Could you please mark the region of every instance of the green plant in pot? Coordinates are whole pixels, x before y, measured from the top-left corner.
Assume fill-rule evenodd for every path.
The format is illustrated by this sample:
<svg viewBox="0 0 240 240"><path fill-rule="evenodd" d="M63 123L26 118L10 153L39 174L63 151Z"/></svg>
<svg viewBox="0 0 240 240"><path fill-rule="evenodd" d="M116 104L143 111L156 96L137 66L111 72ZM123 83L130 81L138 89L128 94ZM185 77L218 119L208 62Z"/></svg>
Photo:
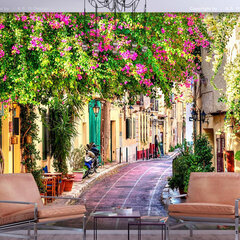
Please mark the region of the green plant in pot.
<svg viewBox="0 0 240 240"><path fill-rule="evenodd" d="M69 178L68 173L67 160L72 147L72 143L73 139L77 136L77 123L76 121L79 117L79 112L82 108L82 103L73 98L68 97L61 99L54 98L49 109L49 120L48 127L49 125L50 138L51 154L54 158L53 162L53 166L56 172L60 172L67 177L63 179L65 182L65 187L64 191L70 191L73 184L73 178Z"/></svg>
<svg viewBox="0 0 240 240"><path fill-rule="evenodd" d="M179 189L180 194L184 193L185 191L185 181L189 166L189 158L192 158L192 155L181 155L174 160L173 165L173 176L168 179L168 183L170 188L173 189Z"/></svg>
<svg viewBox="0 0 240 240"><path fill-rule="evenodd" d="M84 170L83 170L85 155L85 149L83 145L79 145L81 146L78 148L73 149L69 155L69 158L68 158L70 166L75 177L74 176L74 181L81 181L82 179L83 174Z"/></svg>

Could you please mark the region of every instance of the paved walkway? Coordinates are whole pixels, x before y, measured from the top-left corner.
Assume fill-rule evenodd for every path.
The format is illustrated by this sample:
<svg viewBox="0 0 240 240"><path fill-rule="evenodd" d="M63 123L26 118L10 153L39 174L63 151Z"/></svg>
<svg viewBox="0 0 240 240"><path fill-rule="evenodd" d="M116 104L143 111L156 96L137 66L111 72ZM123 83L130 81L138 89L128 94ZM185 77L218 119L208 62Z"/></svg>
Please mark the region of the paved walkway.
<svg viewBox="0 0 240 240"><path fill-rule="evenodd" d="M167 178L172 174L172 157L165 158L156 160L139 161L131 164L129 164L117 169L109 175L94 182L94 184L80 195L81 200L78 204L85 204L87 209L87 215L89 215L95 211L110 210L114 207L131 207L135 210L138 210L142 216L146 215L151 216L155 215L158 216L164 216L168 215L160 201L161 197L162 191L167 182ZM99 229L126 229L126 221L123 220L119 221L105 220L99 223ZM64 222L69 226L76 227L78 224L74 221ZM91 218L88 219L87 229L92 229L93 224Z"/></svg>
<svg viewBox="0 0 240 240"><path fill-rule="evenodd" d="M170 232L170 240L234 240L234 231L225 230L213 231L195 230L193 238L189 237L189 231L183 230L175 230ZM39 235L38 240L82 240L82 234L71 232L73 231L39 231ZM126 231L106 231L98 231L98 240L127 240L127 235ZM154 240L158 239L161 240L161 236L159 231L155 230L148 231L142 231L142 239L147 240ZM93 232L88 230L87 235L87 240L93 240ZM131 233L131 240L137 240L137 236L136 231ZM14 240L17 238L0 237L1 240Z"/></svg>

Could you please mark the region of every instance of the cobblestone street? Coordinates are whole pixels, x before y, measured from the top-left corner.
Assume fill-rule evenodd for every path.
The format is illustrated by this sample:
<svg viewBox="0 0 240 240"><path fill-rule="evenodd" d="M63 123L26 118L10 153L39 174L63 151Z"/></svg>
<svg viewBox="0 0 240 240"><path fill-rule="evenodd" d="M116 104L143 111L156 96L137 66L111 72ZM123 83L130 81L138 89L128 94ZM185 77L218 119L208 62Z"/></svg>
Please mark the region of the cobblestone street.
<svg viewBox="0 0 240 240"><path fill-rule="evenodd" d="M153 216L155 215L160 216L166 216L167 214L160 200L162 191L167 182L167 178L171 175L172 171L171 158L148 161L141 161L127 165L118 169L109 176L95 182L95 184L80 195L81 200L80 204L85 202L87 210L87 215L89 215L95 211L110 210L114 207L131 207L135 210L138 210L142 216L146 215ZM108 229L125 228L126 226L119 221L113 222L112 220L106 221L105 218L104 223L99 220L100 224L99 228ZM88 224L88 229L92 229L92 219L89 217ZM72 226L76 225L75 221L68 222Z"/></svg>

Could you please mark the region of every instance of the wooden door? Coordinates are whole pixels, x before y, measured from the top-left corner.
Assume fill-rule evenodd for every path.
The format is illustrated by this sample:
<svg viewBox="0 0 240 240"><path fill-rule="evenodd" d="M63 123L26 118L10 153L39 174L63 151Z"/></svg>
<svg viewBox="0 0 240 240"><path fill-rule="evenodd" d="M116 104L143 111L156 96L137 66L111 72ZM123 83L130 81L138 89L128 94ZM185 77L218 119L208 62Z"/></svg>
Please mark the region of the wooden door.
<svg viewBox="0 0 240 240"><path fill-rule="evenodd" d="M226 151L226 156L227 170L229 172L234 172L234 151Z"/></svg>
<svg viewBox="0 0 240 240"><path fill-rule="evenodd" d="M225 146L225 138L222 134L219 139L218 137L216 140L217 140L217 171L219 172L223 172L224 170L223 157L223 153Z"/></svg>

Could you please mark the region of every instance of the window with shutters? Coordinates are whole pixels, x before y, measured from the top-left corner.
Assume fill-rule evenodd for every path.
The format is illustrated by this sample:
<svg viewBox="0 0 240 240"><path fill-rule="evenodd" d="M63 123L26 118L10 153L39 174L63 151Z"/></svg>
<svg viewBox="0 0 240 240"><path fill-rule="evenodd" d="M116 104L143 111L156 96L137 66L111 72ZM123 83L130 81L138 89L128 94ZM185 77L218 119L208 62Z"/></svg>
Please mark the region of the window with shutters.
<svg viewBox="0 0 240 240"><path fill-rule="evenodd" d="M132 138L132 119L131 118L127 118L126 121L126 139L128 139Z"/></svg>
<svg viewBox="0 0 240 240"><path fill-rule="evenodd" d="M133 139L137 138L136 137L136 121L134 117L133 119Z"/></svg>

